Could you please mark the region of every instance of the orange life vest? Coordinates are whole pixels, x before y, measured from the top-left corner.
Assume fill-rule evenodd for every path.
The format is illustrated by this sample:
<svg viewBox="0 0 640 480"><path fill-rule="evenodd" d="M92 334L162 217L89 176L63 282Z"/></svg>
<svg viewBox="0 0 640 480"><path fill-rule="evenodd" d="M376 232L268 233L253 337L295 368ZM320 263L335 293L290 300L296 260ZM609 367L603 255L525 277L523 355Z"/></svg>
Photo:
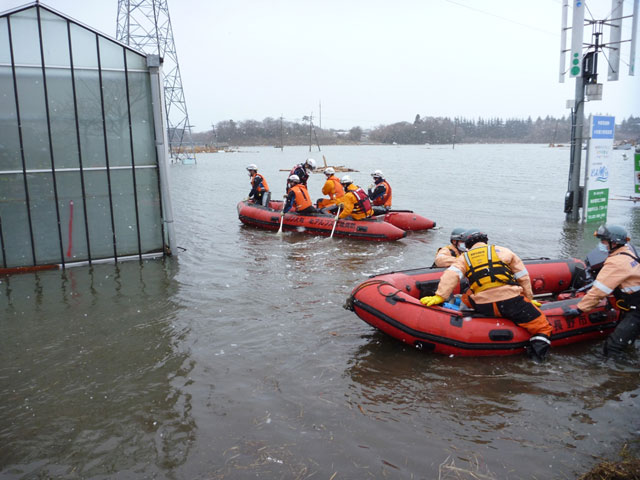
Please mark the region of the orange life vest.
<svg viewBox="0 0 640 480"><path fill-rule="evenodd" d="M373 205L377 206L381 206L390 207L392 203L392 191L390 186L385 179L380 183L385 186L385 192L382 196L377 198L373 201Z"/></svg>
<svg viewBox="0 0 640 480"><path fill-rule="evenodd" d="M296 208L296 211L300 211L304 210L309 207L313 205L309 195L307 188L301 184L296 184L291 189L295 196L294 200Z"/></svg>
<svg viewBox="0 0 640 480"><path fill-rule="evenodd" d="M268 192L269 188L267 183L264 177L258 173L255 173L251 178L251 184L253 188L256 188L256 180L261 179L261 182L257 190L259 193L264 192Z"/></svg>

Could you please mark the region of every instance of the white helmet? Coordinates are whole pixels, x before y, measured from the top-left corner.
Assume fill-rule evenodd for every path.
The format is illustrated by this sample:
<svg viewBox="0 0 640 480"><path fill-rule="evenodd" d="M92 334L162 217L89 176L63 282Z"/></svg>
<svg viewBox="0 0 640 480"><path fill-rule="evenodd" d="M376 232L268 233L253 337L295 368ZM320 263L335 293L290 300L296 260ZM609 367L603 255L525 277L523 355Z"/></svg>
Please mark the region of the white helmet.
<svg viewBox="0 0 640 480"><path fill-rule="evenodd" d="M258 168L255 164L250 164L245 168L249 171L256 171L257 173Z"/></svg>
<svg viewBox="0 0 640 480"><path fill-rule="evenodd" d="M316 168L316 163L314 159L313 158L309 158L305 161L305 165L308 165L312 170Z"/></svg>
<svg viewBox="0 0 640 480"><path fill-rule="evenodd" d="M340 183L343 184L350 184L353 182L350 176L346 175L345 175L341 178Z"/></svg>
<svg viewBox="0 0 640 480"><path fill-rule="evenodd" d="M300 183L300 178L298 177L299 176L294 174L290 176L289 175L288 181L292 183Z"/></svg>
<svg viewBox="0 0 640 480"><path fill-rule="evenodd" d="M382 179L384 179L384 176L382 171L380 170L375 170L372 174L371 172L371 176L375 178L378 177Z"/></svg>
<svg viewBox="0 0 640 480"><path fill-rule="evenodd" d="M335 172L334 168L330 167L329 167L324 170L325 175L331 175L335 174Z"/></svg>

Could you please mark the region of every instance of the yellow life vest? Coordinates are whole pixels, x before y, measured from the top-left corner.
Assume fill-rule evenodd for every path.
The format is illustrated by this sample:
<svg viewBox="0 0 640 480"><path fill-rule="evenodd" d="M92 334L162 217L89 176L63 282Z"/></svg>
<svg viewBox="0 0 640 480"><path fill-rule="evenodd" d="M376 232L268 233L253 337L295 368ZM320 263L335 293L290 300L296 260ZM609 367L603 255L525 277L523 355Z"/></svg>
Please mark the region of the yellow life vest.
<svg viewBox="0 0 640 480"><path fill-rule="evenodd" d="M506 285L519 285L508 265L501 261L495 249L494 244L482 247L475 248L463 254L468 267L466 274L465 274L469 281L471 290L475 294L488 289Z"/></svg>

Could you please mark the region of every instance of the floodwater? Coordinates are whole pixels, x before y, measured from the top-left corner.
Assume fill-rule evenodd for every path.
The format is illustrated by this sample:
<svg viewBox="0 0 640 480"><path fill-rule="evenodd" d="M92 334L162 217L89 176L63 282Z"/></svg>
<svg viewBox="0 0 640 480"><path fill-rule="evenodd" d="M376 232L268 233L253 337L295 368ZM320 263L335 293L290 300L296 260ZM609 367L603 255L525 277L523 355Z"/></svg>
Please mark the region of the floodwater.
<svg viewBox="0 0 640 480"><path fill-rule="evenodd" d="M0 479L80 478L237 479L261 478L335 480L373 478L422 479L472 478L497 479L574 479L604 458L616 459L626 442L637 449L640 432L640 345L621 361L602 360L599 342L553 349L548 362L539 366L520 356L501 358L453 358L420 352L381 334L342 307L352 288L372 274L432 264L436 249L446 243L452 227L482 227L492 241L510 247L523 258L583 256L595 246L594 225L566 224L563 211L569 156L568 149L533 145L461 145L451 146L328 147L308 153L308 148L243 148L241 152L198 155L198 165L172 167L172 193L180 255L170 258L0 277ZM283 236L241 225L235 204L249 193L246 165L256 162L277 197L283 195L287 168L311 155L322 164L349 166L355 182L367 187L373 169L383 169L394 190L394 207L411 209L436 221L440 228L388 244L313 237L287 231ZM640 204L610 200L609 222L625 225L635 239L640 238ZM633 162L614 151L611 195L631 193ZM309 183L311 195L319 197L324 175L313 175Z"/></svg>

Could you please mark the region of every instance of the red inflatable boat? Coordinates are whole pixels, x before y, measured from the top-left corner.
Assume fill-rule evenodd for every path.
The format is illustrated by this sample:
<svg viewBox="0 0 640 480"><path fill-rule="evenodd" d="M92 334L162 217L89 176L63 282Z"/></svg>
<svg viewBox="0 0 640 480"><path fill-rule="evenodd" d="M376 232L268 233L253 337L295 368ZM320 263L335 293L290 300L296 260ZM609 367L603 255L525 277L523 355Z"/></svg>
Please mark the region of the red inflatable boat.
<svg viewBox="0 0 640 480"><path fill-rule="evenodd" d="M410 210L391 210L384 215L384 221L388 222L401 229L407 231L421 231L431 229L437 226L435 222L425 217L416 214Z"/></svg>
<svg viewBox="0 0 640 480"><path fill-rule="evenodd" d="M395 338L423 350L447 355L470 356L496 356L524 353L530 335L526 330L503 318L486 317L448 303L438 306L426 307L420 303L419 298L429 295L434 295L443 269L435 268L423 268L385 274L372 277L354 288L344 307L352 310L364 321ZM541 308L553 326L552 347L605 337L614 329L620 313L611 302L604 301L590 313L568 318L563 314L570 308L575 307L587 283L588 274L585 264L578 259L560 260L541 259L537 260L524 260L532 281L534 294L548 297L546 301L538 297L543 304Z"/></svg>
<svg viewBox="0 0 640 480"><path fill-rule="evenodd" d="M405 231L385 221L382 216L359 220L341 220L335 221L335 216L329 214L321 213L310 215L300 215L294 212L290 212L284 215L283 230L288 231L296 231L313 235L330 236L335 222L335 225L334 237L346 237L354 239L373 241L390 241L397 240L406 236ZM240 201L237 206L239 218L244 224L261 228L277 231L280 225L282 205L281 201L271 201L268 207L244 201Z"/></svg>

